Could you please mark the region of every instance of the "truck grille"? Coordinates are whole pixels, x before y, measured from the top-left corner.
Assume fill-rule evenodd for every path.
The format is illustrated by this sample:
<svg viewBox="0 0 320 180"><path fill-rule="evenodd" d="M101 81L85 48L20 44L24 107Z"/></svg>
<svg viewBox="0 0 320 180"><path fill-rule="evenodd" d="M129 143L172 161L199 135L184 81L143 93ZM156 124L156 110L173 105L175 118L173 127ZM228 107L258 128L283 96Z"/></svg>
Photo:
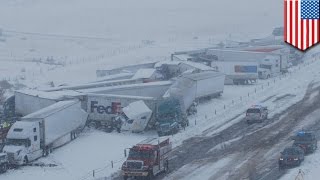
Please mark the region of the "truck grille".
<svg viewBox="0 0 320 180"><path fill-rule="evenodd" d="M8 160L11 164L14 160L14 153L7 153L8 159Z"/></svg>
<svg viewBox="0 0 320 180"><path fill-rule="evenodd" d="M138 161L127 161L127 167L130 169L142 169L143 163L144 162Z"/></svg>

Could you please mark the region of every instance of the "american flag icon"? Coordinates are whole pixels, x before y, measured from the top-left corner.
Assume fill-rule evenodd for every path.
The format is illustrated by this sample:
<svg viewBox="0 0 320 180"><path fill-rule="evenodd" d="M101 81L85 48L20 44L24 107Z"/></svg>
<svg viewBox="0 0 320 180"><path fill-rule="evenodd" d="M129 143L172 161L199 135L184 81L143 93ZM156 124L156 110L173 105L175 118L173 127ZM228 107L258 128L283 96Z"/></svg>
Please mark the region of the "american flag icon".
<svg viewBox="0 0 320 180"><path fill-rule="evenodd" d="M284 28L285 26L284 35L284 41L303 51L319 43L320 34L319 11L319 0L285 0L284 5Z"/></svg>

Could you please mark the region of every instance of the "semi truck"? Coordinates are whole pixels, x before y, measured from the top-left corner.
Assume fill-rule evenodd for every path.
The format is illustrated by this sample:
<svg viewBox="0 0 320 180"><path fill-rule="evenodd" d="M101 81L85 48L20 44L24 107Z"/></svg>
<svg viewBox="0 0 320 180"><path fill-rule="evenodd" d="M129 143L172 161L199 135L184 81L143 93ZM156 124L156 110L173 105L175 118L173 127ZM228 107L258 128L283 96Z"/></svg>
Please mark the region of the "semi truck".
<svg viewBox="0 0 320 180"><path fill-rule="evenodd" d="M258 78L258 68L259 66L257 62L249 61L212 61L211 66L216 68L219 72L223 73L226 75L226 79L225 84L244 84L250 82L255 82Z"/></svg>
<svg viewBox="0 0 320 180"><path fill-rule="evenodd" d="M151 139L148 139L135 145L129 149L129 154L126 161L123 164L121 168L124 180L126 180L129 178L139 178L143 177L149 180L151 180L157 175L162 172L166 172L168 169L168 165L169 153L172 149L172 145L168 138L155 138ZM127 156L126 149L125 151L125 156Z"/></svg>
<svg viewBox="0 0 320 180"><path fill-rule="evenodd" d="M258 71L260 80L261 79L266 79L280 75L281 73L285 73L288 71L286 70L285 72L285 70L280 67L282 67L280 62L282 62L279 56L269 55L260 61L260 62Z"/></svg>
<svg viewBox="0 0 320 180"><path fill-rule="evenodd" d="M26 116L22 117L21 121L18 121L13 124L8 132L3 152L7 153L10 164L17 165L21 165L26 164L43 156L47 156L55 148L59 147L76 138L85 125L88 115L81 107L81 103L77 100L71 100L67 101L61 101Z"/></svg>
<svg viewBox="0 0 320 180"><path fill-rule="evenodd" d="M123 108L122 107L122 112L120 117L123 123L121 129L124 130L135 132L141 132L145 130L148 124L153 112L152 111L142 100L140 100L129 104L129 105Z"/></svg>
<svg viewBox="0 0 320 180"><path fill-rule="evenodd" d="M176 134L179 130L180 126L184 128L189 125L189 122L187 118L186 113L183 109L183 104L180 99L175 97L171 97L163 100L158 103L156 107L155 112L156 129L159 136L163 136Z"/></svg>

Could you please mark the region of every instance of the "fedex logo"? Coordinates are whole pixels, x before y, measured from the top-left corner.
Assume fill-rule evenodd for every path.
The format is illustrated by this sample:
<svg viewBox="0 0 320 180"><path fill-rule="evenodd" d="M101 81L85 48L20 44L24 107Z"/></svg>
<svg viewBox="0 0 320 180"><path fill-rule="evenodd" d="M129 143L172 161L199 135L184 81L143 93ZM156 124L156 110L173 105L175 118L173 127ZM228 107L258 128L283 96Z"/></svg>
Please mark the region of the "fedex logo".
<svg viewBox="0 0 320 180"><path fill-rule="evenodd" d="M112 105L111 106L107 106L99 105L98 101L91 101L90 110L91 113L98 112L96 113L103 114L115 114L120 112L121 110L121 103L112 102Z"/></svg>

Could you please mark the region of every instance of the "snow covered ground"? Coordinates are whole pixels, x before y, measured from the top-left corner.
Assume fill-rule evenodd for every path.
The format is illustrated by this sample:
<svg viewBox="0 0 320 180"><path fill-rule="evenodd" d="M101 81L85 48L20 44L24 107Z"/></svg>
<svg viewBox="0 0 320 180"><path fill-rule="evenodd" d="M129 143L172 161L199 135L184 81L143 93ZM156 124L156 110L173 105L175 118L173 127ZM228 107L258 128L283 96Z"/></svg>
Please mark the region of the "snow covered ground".
<svg viewBox="0 0 320 180"><path fill-rule="evenodd" d="M67 83L72 84L96 80L95 70L158 60L167 60L172 52L177 51L207 47L226 39L245 40L270 34L273 27L282 25L282 1L278 0L265 1L261 0L247 0L236 2L232 0L203 0L195 2L194 0L165 0L161 1L139 0L135 1L125 0L32 0L28 1L20 0L0 0L0 52L0 80L5 79L17 84L23 84L32 88L40 88L47 85L51 81L56 85ZM244 109L252 104L262 102L267 99L266 104L271 106L271 115L284 110L289 106L302 98L308 84L313 80L319 78L318 70L320 66L319 62L314 62L312 66L308 66L297 69L289 76L267 81L260 81L257 85L249 86L226 86L222 97L203 103L199 106L198 116L190 118L191 125L186 130L172 137L174 146L181 144L183 140L196 135L210 135L240 120ZM148 137L155 137L155 133L137 134L128 134L106 133L88 130L77 139L69 144L58 149L47 158L43 158L38 161L47 164L56 164L56 167L22 167L16 170L9 170L7 174L0 175L0 179L13 180L62 179L60 180L92 179L92 169L97 177L103 177L117 171L121 165L123 158L123 149L128 147ZM271 101L286 94L292 95L275 104ZM204 173L217 167L204 167ZM239 114L238 118L231 120L229 119ZM111 161L114 161L114 168L111 168Z"/></svg>
<svg viewBox="0 0 320 180"><path fill-rule="evenodd" d="M279 0L264 1L260 0L246 0L240 3L229 0L222 1L216 0L203 0L195 2L194 0L170 0L158 1L140 0L136 1L124 0L54 0L33 0L29 1L15 0L1 0L0 5L0 52L0 80L6 79L16 83L21 83L33 88L44 86L49 82L53 81L55 85L66 83L85 82L95 79L95 70L107 68L140 62L169 59L171 53L175 51L200 48L211 46L227 38L234 40L245 40L268 35L274 27L282 25L282 7ZM264 23L256 25L256 21Z"/></svg>
<svg viewBox="0 0 320 180"><path fill-rule="evenodd" d="M306 63L293 69L291 75L266 81L260 81L258 84L249 86L226 86L223 97L203 103L198 106L198 117L190 117L190 126L185 130L171 137L174 146L178 146L184 140L190 137L200 135L208 135L216 133L225 128L237 122L241 119L246 108L255 103L260 103L268 105L270 109L271 116L284 110L291 105L302 99L309 83L320 81L320 75L318 70L320 67L320 61L314 61L314 59L309 59ZM155 132L149 132L144 134L118 133L107 133L87 130L76 140L56 150L46 158L43 158L37 161L47 164L56 164L56 167L22 167L16 170L11 170L7 173L0 176L8 180L27 179L33 180L36 173L40 179L45 178L49 180L60 179L92 179L92 171L95 170L95 177L104 177L118 171L124 159L123 150L138 142L150 137L156 137ZM209 167L203 167L203 175L207 172ZM114 161L114 168L111 168L111 161ZM230 119L239 114L239 118ZM217 168L215 164L212 168ZM175 176L174 174L167 179Z"/></svg>

